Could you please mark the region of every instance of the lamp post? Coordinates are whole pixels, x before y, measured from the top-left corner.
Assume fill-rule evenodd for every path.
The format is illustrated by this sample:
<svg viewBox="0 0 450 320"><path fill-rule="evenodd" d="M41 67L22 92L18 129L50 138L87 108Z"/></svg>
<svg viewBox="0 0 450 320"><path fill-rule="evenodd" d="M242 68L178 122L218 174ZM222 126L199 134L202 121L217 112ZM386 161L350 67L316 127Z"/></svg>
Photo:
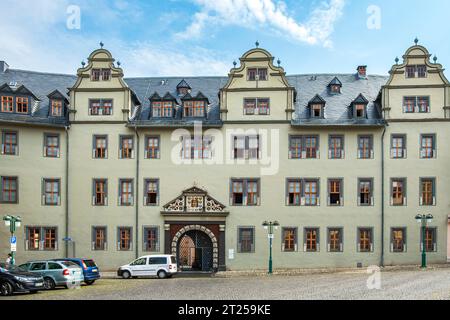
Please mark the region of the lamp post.
<svg viewBox="0 0 450 320"><path fill-rule="evenodd" d="M418 223L421 224L422 240L422 262L421 267L423 268L427 268L426 251L426 235L427 225L432 222L433 218L434 218L433 215L429 214L428 215L422 214L418 214L415 218Z"/></svg>
<svg viewBox="0 0 450 320"><path fill-rule="evenodd" d="M15 233L16 229L17 228L21 226L21 219L18 215L17 217L15 216L8 215L3 217L3 220L6 226L10 228L11 238L13 238ZM11 265L14 265L15 263L15 251L11 250Z"/></svg>
<svg viewBox="0 0 450 320"><path fill-rule="evenodd" d="M273 222L269 221L264 221L262 225L264 228L264 229L268 230L269 246L269 269L268 273L271 274L273 273L272 250L272 246L274 235L274 229L277 230L279 226L279 223L276 221Z"/></svg>

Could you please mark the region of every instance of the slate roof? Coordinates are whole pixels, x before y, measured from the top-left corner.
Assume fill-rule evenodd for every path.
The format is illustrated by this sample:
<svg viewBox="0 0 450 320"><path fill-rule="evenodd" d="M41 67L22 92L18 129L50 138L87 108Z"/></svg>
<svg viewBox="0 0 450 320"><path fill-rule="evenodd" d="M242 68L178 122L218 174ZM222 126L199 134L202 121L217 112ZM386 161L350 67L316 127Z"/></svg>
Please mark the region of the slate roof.
<svg viewBox="0 0 450 320"><path fill-rule="evenodd" d="M382 87L388 80L387 76L370 75L365 79L359 79L356 74L327 74L287 76L289 83L297 89L297 101L295 104L295 110L292 123L295 126L328 125L383 125L384 121L381 115L380 107L375 104L377 98ZM352 119L351 108L352 103L361 93L369 102L367 106L367 119ZM310 118L308 103L318 93L326 102L324 110L324 119ZM336 77L342 82L341 94L331 94L328 89L328 84Z"/></svg>
<svg viewBox="0 0 450 320"><path fill-rule="evenodd" d="M12 69L7 69L5 73L0 73L0 86L4 84L9 84L13 82L17 82L17 87L24 86L34 94L39 100L37 104L30 104L31 114L27 115L22 115L10 113L0 113L0 121L27 123L41 125L60 126L64 126L68 124L68 119L64 117L49 117L50 102L48 96L56 90L57 90L63 95L65 99L70 99L67 95L68 88L72 86L76 80L76 76L68 75L46 73L27 71Z"/></svg>
<svg viewBox="0 0 450 320"><path fill-rule="evenodd" d="M297 99L293 116L292 125L297 126L320 125L384 125L379 108L375 103L381 88L388 80L387 76L370 75L365 79L360 79L355 74L335 74L295 75L287 76L288 81L297 91ZM207 116L203 121L205 126L221 126L218 91L227 83L228 77L153 77L149 78L125 78L124 80L143 105L132 110L131 115L130 126L150 126L163 127L171 126L175 127L192 126L197 119L183 119L181 107L177 107L174 118L168 118L150 119L150 98L155 92L162 98L169 92L181 105L181 97L177 92L177 85L185 80L192 89L191 96L195 97L200 93L209 100ZM0 85L16 81L19 86L23 85L41 100L37 109L32 115L26 116L14 114L0 113L0 121L14 121L52 125L65 125L67 120L63 119L53 119L48 117L49 101L47 95L57 90L67 97L67 89L73 86L76 81L76 76L70 75L44 73L9 69L5 72L0 74ZM367 108L367 119L352 119L350 110L352 102L361 94L369 101ZM317 94L326 101L324 115L324 119L310 118L308 104ZM328 86L336 76L342 84L341 94L330 94Z"/></svg>

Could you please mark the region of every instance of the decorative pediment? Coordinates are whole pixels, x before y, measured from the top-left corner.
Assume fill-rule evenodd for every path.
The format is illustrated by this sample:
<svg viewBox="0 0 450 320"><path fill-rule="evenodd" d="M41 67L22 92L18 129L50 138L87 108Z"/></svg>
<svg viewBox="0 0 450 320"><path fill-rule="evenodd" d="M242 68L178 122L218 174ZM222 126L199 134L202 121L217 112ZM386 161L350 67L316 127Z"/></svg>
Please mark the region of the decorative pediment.
<svg viewBox="0 0 450 320"><path fill-rule="evenodd" d="M229 213L225 211L226 206L216 200L212 197L204 190L200 188L194 186L194 187L184 190L181 195L163 206L162 214L173 214L212 215L226 215Z"/></svg>

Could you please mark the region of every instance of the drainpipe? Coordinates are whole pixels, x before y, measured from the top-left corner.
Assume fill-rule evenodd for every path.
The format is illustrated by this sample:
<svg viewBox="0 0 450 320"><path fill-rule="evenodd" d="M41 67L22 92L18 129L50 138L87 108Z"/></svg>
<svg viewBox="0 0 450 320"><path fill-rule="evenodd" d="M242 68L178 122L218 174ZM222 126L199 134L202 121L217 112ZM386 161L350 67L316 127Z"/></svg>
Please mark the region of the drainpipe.
<svg viewBox="0 0 450 320"><path fill-rule="evenodd" d="M139 169L140 159L139 161L140 153L140 137L138 133L137 127L135 124L135 133L137 138L136 143L136 181L135 202L135 240L135 251L136 259L139 258L139 236L138 238L139 232Z"/></svg>
<svg viewBox="0 0 450 320"><path fill-rule="evenodd" d="M68 239L69 235L69 189L68 191L69 185L69 147L69 127L65 126L66 139L65 172L65 239L66 237L65 246L65 257L69 257L69 243Z"/></svg>
<svg viewBox="0 0 450 320"><path fill-rule="evenodd" d="M384 160L385 154L385 140L384 142L386 130L387 123L384 127L381 139L381 250L380 267L384 267L384 253L385 245L384 241L385 229L385 191L384 193L385 185L385 164Z"/></svg>

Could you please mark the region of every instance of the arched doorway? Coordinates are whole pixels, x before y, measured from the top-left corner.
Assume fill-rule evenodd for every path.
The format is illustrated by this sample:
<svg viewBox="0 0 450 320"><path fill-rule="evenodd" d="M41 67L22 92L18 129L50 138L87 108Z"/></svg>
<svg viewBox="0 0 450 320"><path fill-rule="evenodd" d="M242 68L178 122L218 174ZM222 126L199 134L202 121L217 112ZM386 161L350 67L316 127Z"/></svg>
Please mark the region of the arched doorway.
<svg viewBox="0 0 450 320"><path fill-rule="evenodd" d="M210 237L205 233L199 230L190 230L179 238L177 248L177 258L179 266L182 271L213 271L213 244Z"/></svg>

